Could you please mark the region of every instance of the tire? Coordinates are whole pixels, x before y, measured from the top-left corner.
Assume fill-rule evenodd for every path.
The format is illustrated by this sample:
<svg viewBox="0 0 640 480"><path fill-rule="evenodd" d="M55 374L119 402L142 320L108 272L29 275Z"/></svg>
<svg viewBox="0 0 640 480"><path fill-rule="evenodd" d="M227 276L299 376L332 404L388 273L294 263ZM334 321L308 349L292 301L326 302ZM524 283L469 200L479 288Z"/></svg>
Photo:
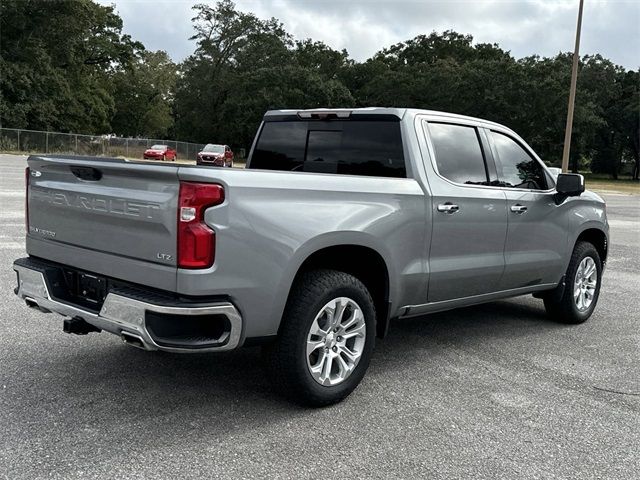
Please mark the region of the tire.
<svg viewBox="0 0 640 480"><path fill-rule="evenodd" d="M602 277L602 263L597 250L592 243L580 241L576 244L565 277L565 286L561 296L557 294L550 294L544 298L545 309L549 317L558 322L569 324L579 324L585 322L592 314L598 301ZM580 299L575 296L578 290L589 292L589 279L594 277L590 276L580 284L582 273L587 272L595 265L595 284L591 294L586 295L579 293L578 297L582 296L583 303L580 307ZM590 268L582 269L583 265ZM588 305L584 299L589 300Z"/></svg>
<svg viewBox="0 0 640 480"><path fill-rule="evenodd" d="M293 286L285 311L277 340L263 349L272 381L278 391L297 403L305 406L320 407L337 403L349 395L360 383L368 367L375 343L375 308L372 298L363 283L353 276L346 273L332 270L314 270L302 274ZM332 330L328 327L331 320L327 314L333 307L342 308L338 327ZM308 354L308 342L319 345ZM361 354L354 362L354 354ZM323 332L319 336L312 332Z"/></svg>

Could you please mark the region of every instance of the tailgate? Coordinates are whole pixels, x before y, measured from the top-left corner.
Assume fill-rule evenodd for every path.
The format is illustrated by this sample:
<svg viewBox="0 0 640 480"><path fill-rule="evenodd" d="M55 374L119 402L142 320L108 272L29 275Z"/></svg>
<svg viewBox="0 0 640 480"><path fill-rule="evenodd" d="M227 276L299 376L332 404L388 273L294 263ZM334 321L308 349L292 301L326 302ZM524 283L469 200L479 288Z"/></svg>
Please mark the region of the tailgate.
<svg viewBox="0 0 640 480"><path fill-rule="evenodd" d="M38 245L49 244L52 251L60 251L59 246L72 247L64 249L72 256L66 263L82 268L80 259L87 256L84 251L76 257L73 247L94 252L109 263L109 258L129 259L170 267L176 266L177 222L177 204L179 192L178 170L175 166L159 164L132 163L118 159L64 156L30 156L28 160L29 169L28 220L29 237ZM43 257L41 247L39 252L28 252ZM119 278L127 278L126 272L122 272Z"/></svg>

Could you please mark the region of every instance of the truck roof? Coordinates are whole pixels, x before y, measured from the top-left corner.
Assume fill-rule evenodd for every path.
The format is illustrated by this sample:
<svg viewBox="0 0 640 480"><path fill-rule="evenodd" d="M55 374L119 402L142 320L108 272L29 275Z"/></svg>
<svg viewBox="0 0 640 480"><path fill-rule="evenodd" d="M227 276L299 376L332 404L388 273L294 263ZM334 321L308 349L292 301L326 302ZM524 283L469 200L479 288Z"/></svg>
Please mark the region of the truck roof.
<svg viewBox="0 0 640 480"><path fill-rule="evenodd" d="M379 115L392 115L401 119L407 110L406 108L373 107L362 107L360 108L325 108L303 109L294 109L272 110L266 112L264 116L267 117L289 115L296 115L302 112L315 113L338 113L343 112L358 115L370 115L374 114Z"/></svg>
<svg viewBox="0 0 640 480"><path fill-rule="evenodd" d="M435 116L440 116L444 118L461 119L508 128L498 123L480 118L447 112L423 109L387 107L362 107L360 108L326 108L304 109L293 109L271 110L266 112L264 117L277 117L293 115L297 115L302 112L315 113L349 113L353 115L377 115L394 116L400 119L404 117L406 113L417 114L425 114Z"/></svg>

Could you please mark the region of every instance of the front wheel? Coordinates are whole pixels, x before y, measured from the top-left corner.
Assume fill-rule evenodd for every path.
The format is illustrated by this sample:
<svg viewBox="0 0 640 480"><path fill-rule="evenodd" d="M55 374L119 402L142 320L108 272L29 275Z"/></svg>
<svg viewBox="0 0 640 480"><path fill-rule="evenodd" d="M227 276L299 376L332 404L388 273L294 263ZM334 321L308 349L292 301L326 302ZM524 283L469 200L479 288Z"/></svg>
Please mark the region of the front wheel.
<svg viewBox="0 0 640 480"><path fill-rule="evenodd" d="M264 349L272 378L279 387L279 391L298 403L316 407L329 405L341 401L355 389L362 379L368 367L375 341L375 307L367 288L356 278L346 273L332 270L317 270L303 273L293 288L286 308L277 341Z"/></svg>
<svg viewBox="0 0 640 480"><path fill-rule="evenodd" d="M573 324L583 323L591 316L596 306L600 290L602 274L602 264L597 249L590 242L578 242L575 247L566 273L564 290L561 297L551 294L544 298L545 309L550 317L559 322Z"/></svg>

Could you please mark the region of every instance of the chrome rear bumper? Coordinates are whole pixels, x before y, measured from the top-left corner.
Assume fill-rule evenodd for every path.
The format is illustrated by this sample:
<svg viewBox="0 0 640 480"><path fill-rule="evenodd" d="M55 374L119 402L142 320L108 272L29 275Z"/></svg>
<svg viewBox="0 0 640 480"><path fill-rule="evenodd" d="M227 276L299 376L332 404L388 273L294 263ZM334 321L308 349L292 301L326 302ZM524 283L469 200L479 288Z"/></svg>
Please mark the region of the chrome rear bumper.
<svg viewBox="0 0 640 480"><path fill-rule="evenodd" d="M52 297L42 272L19 264L14 264L13 267L18 276L17 295L31 306L46 312L53 312L71 318L81 318L95 327L118 335L129 344L132 337L137 340L145 350L159 350L184 353L195 352L225 351L236 348L240 341L242 329L242 319L236 307L231 302L217 302L206 306L173 305L169 306L151 303L109 292L99 312L95 313L57 300ZM148 312L160 314L189 316L208 315L223 315L228 321L230 328L217 345L193 348L167 346L158 344L148 330L146 323L146 316Z"/></svg>

